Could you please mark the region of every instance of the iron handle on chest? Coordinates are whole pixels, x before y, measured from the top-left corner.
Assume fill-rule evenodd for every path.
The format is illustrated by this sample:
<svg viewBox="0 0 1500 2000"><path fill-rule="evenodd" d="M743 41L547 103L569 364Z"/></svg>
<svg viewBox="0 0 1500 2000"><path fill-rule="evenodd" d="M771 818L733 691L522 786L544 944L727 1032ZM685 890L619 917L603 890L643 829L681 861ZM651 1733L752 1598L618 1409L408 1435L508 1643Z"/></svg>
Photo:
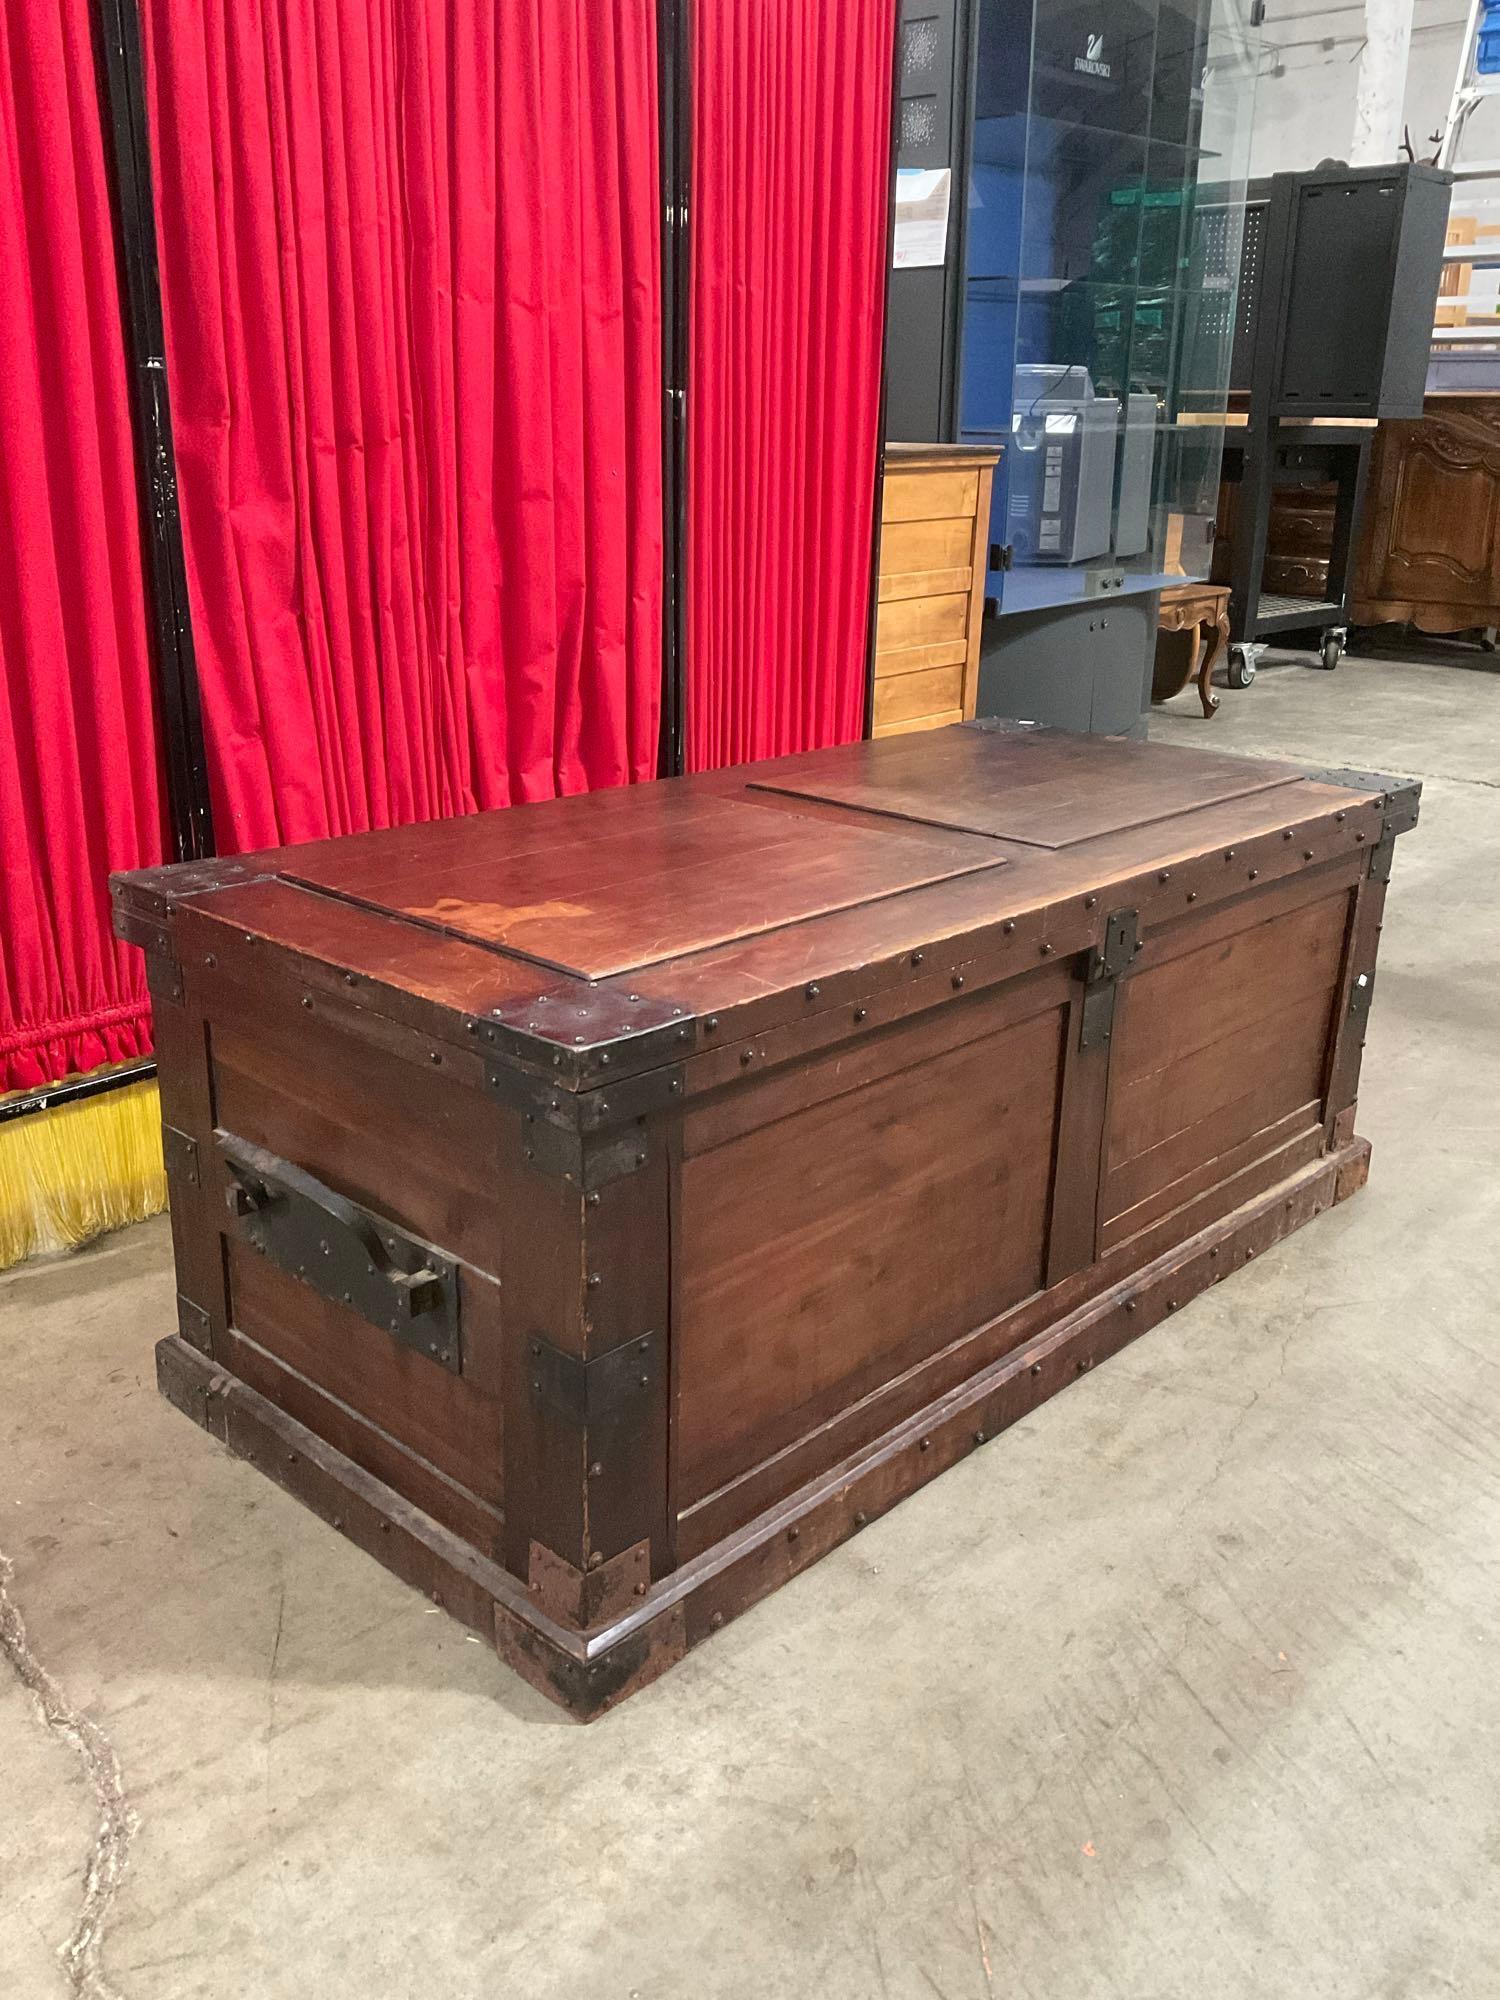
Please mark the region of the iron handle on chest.
<svg viewBox="0 0 1500 2000"><path fill-rule="evenodd" d="M344 1304L400 1341L456 1373L462 1369L457 1261L342 1195L292 1163L220 1129L214 1138L227 1172L226 1199L237 1233L256 1251L328 1299Z"/></svg>

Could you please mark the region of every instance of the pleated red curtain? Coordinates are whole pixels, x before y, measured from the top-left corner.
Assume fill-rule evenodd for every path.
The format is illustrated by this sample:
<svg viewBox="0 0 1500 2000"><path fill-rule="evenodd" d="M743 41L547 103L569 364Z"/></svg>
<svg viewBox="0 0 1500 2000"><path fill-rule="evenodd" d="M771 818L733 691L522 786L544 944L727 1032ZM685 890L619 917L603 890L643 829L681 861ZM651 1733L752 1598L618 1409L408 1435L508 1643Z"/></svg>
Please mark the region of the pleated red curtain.
<svg viewBox="0 0 1500 2000"><path fill-rule="evenodd" d="M161 268L183 527L219 847L226 851L416 820L635 780L655 773L659 697L661 605L660 303L654 0L142 0Z"/></svg>
<svg viewBox="0 0 1500 2000"><path fill-rule="evenodd" d="M149 1009L139 952L117 945L109 933L108 872L153 863L162 857L164 828L142 576L141 536L110 201L97 101L90 0L29 0L5 11L0 34L0 543L0 1091L32 1087L149 1049Z"/></svg>
<svg viewBox="0 0 1500 2000"><path fill-rule="evenodd" d="M695 770L851 740L862 733L884 308L895 0L719 0L693 7L693 161L689 354L685 673L687 763Z"/></svg>

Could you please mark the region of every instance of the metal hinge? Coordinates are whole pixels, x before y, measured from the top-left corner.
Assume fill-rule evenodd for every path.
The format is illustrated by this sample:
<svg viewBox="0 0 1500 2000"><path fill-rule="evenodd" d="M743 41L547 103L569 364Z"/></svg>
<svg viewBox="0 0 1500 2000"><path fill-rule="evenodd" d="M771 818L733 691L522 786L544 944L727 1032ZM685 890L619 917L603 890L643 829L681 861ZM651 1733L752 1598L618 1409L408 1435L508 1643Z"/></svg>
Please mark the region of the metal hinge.
<svg viewBox="0 0 1500 2000"><path fill-rule="evenodd" d="M649 1331L589 1360L557 1348L537 1335L529 1341L530 1386L534 1399L582 1430L634 1403L644 1402L658 1374L660 1344L656 1332Z"/></svg>
<svg viewBox="0 0 1500 2000"><path fill-rule="evenodd" d="M163 1124L162 1131L164 1163L169 1178L194 1186L201 1184L197 1142L191 1136L168 1124Z"/></svg>
<svg viewBox="0 0 1500 2000"><path fill-rule="evenodd" d="M1003 544L992 542L989 548L989 568L993 571L999 571L1005 573L1012 571L1014 563L1014 546L1010 543Z"/></svg>
<svg viewBox="0 0 1500 2000"><path fill-rule="evenodd" d="M1373 972L1358 972L1351 985L1348 1011L1350 1018L1358 1018L1368 1014L1372 1001L1374 976Z"/></svg>
<svg viewBox="0 0 1500 2000"><path fill-rule="evenodd" d="M148 984L154 1001L167 1000L180 1005L185 994L181 967L174 950L164 938L146 945L146 960Z"/></svg>
<svg viewBox="0 0 1500 2000"><path fill-rule="evenodd" d="M1138 912L1133 908L1112 913L1107 919L1103 943L1092 952L1083 1005L1079 1048L1087 1050L1111 1040L1118 981L1140 949Z"/></svg>
<svg viewBox="0 0 1500 2000"><path fill-rule="evenodd" d="M212 1354L211 1318L207 1310L179 1292L177 1296L178 1328L180 1337L200 1353Z"/></svg>
<svg viewBox="0 0 1500 2000"><path fill-rule="evenodd" d="M1396 832L1388 820L1380 840L1371 851L1369 869L1370 879L1387 885L1391 879L1396 837Z"/></svg>

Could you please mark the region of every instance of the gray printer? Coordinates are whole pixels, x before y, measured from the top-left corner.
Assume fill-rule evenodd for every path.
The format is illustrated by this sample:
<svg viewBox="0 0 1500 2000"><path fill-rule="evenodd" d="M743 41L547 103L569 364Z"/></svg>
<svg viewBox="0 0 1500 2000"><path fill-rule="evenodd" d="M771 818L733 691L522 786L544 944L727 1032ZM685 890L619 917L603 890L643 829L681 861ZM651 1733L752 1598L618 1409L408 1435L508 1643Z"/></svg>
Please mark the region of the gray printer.
<svg viewBox="0 0 1500 2000"><path fill-rule="evenodd" d="M1121 405L1118 398L1096 396L1088 370L1081 364L1023 364L1016 366L1012 426L1012 453L1009 477L1008 534L1018 563L1073 563L1109 554Z"/></svg>

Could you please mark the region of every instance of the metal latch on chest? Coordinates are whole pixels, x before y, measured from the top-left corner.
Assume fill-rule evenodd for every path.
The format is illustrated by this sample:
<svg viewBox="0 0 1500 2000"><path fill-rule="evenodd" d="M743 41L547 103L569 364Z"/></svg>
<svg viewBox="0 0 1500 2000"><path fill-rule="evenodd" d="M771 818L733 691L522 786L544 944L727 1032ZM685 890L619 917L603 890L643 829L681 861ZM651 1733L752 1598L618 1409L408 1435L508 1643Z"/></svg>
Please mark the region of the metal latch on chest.
<svg viewBox="0 0 1500 2000"><path fill-rule="evenodd" d="M1107 920L1103 943L1091 953L1082 1011L1080 1047L1086 1050L1108 1042L1112 1036L1118 982L1140 949L1138 911L1130 909L1111 913Z"/></svg>

